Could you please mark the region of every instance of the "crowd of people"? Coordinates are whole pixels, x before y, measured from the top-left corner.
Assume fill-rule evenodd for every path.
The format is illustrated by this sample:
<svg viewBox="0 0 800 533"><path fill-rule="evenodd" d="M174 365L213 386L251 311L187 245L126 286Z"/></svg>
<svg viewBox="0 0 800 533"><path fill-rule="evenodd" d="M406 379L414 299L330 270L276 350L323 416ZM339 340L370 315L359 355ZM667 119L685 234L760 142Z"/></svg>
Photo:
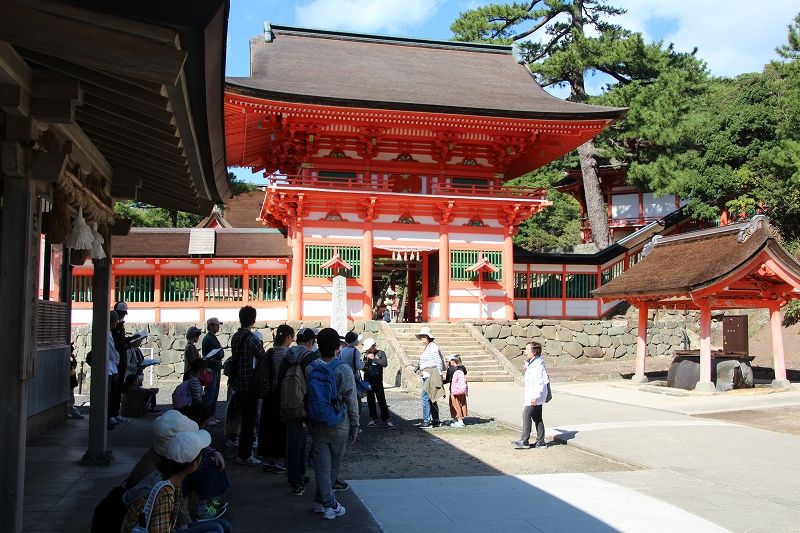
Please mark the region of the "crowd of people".
<svg viewBox="0 0 800 533"><path fill-rule="evenodd" d="M193 325L186 332L183 382L172 392L173 408L155 420L152 446L116 494L121 531L173 532L177 527L187 531L232 531L231 525L222 518L228 508L224 498L230 485L222 452L212 447L210 434L204 429L222 422L216 415L221 373L227 375L227 402L224 418L224 442L236 452L236 462L247 467L259 467L268 472L287 473L291 494L302 496L310 480L305 471L310 464L315 478L313 510L329 520L345 514L345 507L336 500L336 492L349 489L347 483L337 479L348 444L354 444L360 432L361 399L366 397L369 415L368 428L377 427L379 419L386 429L394 429L383 386L383 371L388 365L387 355L373 338L364 339L353 331L342 337L333 329L293 328L286 323L278 326L268 349L255 327L257 315L255 308L246 305L239 311L239 328L230 339L231 356L227 359L217 335L222 324L216 317L206 320L206 334ZM124 420L119 405L139 406L139 412L160 413L155 404L156 389L143 388L144 359L139 346L147 336L146 330L126 336L124 324L128 304L119 301L110 315L109 352L109 430ZM438 401L448 398L451 427L464 427L467 414L468 372L458 353L444 357L429 327L423 327L416 336L423 346L416 371L421 377L422 420L417 426L425 428L441 425ZM541 346L533 342L526 347L527 368L523 416L523 436L512 444L518 448L545 447L541 407L550 397L549 380L541 358ZM536 439L532 445L528 438L535 427ZM101 503L94 517L105 512Z"/></svg>

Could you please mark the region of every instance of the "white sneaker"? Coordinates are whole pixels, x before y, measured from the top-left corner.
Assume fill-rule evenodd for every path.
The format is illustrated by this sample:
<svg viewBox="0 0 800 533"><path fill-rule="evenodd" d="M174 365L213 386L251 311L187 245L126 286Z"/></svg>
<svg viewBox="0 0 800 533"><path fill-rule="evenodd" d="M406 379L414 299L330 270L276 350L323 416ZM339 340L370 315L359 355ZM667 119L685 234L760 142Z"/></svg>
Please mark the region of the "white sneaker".
<svg viewBox="0 0 800 533"><path fill-rule="evenodd" d="M323 504L319 503L314 503L313 506L313 512L322 514L324 512L324 508Z"/></svg>
<svg viewBox="0 0 800 533"><path fill-rule="evenodd" d="M451 424L452 427L465 427L463 420L459 420Z"/></svg>
<svg viewBox="0 0 800 533"><path fill-rule="evenodd" d="M122 416L118 416L114 419L119 423L129 422L129 419Z"/></svg>
<svg viewBox="0 0 800 533"><path fill-rule="evenodd" d="M332 520L337 517L343 516L345 513L345 509L343 505L337 503L337 507L333 508L325 508L323 512L323 518L325 519Z"/></svg>
<svg viewBox="0 0 800 533"><path fill-rule="evenodd" d="M256 466L264 464L260 460L253 456L248 457L250 458L244 459L237 457L237 464L249 466Z"/></svg>

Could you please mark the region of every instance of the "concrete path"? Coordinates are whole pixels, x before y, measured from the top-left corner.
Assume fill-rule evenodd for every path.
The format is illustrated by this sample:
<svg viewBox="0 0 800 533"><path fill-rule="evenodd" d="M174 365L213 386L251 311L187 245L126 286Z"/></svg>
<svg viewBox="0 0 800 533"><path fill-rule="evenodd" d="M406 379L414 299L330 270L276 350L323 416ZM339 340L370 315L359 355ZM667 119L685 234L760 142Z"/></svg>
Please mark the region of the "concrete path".
<svg viewBox="0 0 800 533"><path fill-rule="evenodd" d="M554 399L544 409L544 418L549 434L559 440L611 458L642 467L642 471L599 474L595 477L658 499L732 531L797 531L800 518L800 437L690 416L686 412L704 412L800 405L800 390L746 397L737 394L668 396L629 386L622 382L554 384ZM520 427L522 388L514 384L470 384L469 410ZM580 506L579 498L570 498L568 503ZM548 453L544 449L522 453Z"/></svg>

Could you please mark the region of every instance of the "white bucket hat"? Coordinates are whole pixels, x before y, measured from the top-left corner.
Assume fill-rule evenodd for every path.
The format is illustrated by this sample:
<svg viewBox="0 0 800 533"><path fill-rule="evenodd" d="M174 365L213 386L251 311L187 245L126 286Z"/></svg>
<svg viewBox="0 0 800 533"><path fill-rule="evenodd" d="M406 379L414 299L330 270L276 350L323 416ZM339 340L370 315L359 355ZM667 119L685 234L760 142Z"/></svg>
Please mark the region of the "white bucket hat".
<svg viewBox="0 0 800 533"><path fill-rule="evenodd" d="M198 424L176 410L169 410L157 418L153 423L153 442L152 446L156 453L162 456L166 455L168 445L174 435L181 432L190 431L198 431Z"/></svg>
<svg viewBox="0 0 800 533"><path fill-rule="evenodd" d="M165 457L181 464L190 462L197 458L203 449L209 446L211 442L211 436L206 430L196 430L194 431L185 431L176 433L166 445L164 456Z"/></svg>
<svg viewBox="0 0 800 533"><path fill-rule="evenodd" d="M374 346L376 345L376 340L372 338L368 338L364 341L363 345L364 351L368 351L369 350Z"/></svg>
<svg viewBox="0 0 800 533"><path fill-rule="evenodd" d="M415 336L418 338L425 336L429 338L429 340L433 340L434 336L432 335L430 327L425 326L420 329L420 330Z"/></svg>

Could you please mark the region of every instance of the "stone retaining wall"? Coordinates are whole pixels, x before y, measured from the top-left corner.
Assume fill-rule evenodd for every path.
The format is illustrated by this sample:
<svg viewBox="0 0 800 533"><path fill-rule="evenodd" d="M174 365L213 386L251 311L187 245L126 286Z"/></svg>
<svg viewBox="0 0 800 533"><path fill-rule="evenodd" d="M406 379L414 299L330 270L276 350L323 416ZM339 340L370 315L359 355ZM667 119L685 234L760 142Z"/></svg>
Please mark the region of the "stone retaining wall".
<svg viewBox="0 0 800 533"><path fill-rule="evenodd" d="M189 327L195 325L201 328L206 333L202 324L180 323L163 323L155 324L125 323L125 329L129 336L140 329L150 333L141 348L153 348L153 356L161 361L155 368L157 382L178 382L182 379L184 354L186 343L185 333ZM85 361L85 356L91 348L91 325L86 325L72 326L72 337L78 362ZM276 327L283 323L289 323L296 331L302 326L320 328L320 322L302 322L279 322L257 323L255 330L261 332L266 346L271 346ZM384 343L384 338L377 321L354 322L350 321L348 328L364 335L364 338L373 337L381 347ZM226 358L230 356L230 338L238 328L238 323L223 323L217 336L225 351ZM87 381L91 370L88 364L83 366ZM84 384L85 390L88 384Z"/></svg>
<svg viewBox="0 0 800 533"><path fill-rule="evenodd" d="M522 355L526 344L532 341L540 342L549 364L556 366L570 365L581 359L594 359L631 358L635 356L638 319L635 312L629 316L607 320L551 320L523 319L512 321L477 321L473 323L490 342L496 348L518 368L522 369L524 360ZM660 312L654 316L651 311L648 323L648 356L661 356L686 346L692 349L698 348L698 321L694 314Z"/></svg>

